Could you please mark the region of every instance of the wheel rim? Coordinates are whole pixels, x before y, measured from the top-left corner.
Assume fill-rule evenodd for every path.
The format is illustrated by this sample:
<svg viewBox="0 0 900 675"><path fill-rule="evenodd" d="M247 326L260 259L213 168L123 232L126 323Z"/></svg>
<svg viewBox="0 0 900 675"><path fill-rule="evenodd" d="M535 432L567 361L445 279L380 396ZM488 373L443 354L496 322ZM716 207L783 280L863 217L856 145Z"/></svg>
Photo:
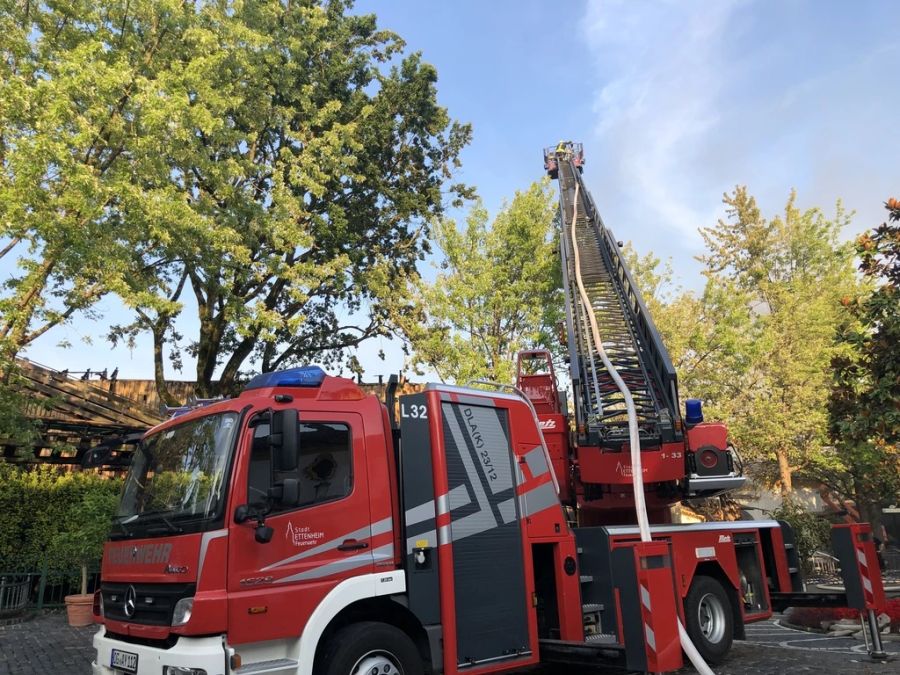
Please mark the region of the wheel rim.
<svg viewBox="0 0 900 675"><path fill-rule="evenodd" d="M396 659L392 654L381 651L373 651L362 656L356 663L350 671L350 675L402 675L402 671L399 667Z"/></svg>
<svg viewBox="0 0 900 675"><path fill-rule="evenodd" d="M715 594L707 593L702 596L698 604L698 619L700 630L704 638L711 643L716 644L722 641L725 631L726 624L725 613L725 609L720 599Z"/></svg>

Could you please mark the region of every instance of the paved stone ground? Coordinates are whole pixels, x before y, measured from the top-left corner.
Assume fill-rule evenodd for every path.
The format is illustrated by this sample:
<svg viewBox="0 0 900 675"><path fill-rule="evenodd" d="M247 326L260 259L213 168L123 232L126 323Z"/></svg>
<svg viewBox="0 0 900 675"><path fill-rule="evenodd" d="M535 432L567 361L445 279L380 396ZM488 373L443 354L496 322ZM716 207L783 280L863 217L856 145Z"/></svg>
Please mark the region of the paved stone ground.
<svg viewBox="0 0 900 675"><path fill-rule="evenodd" d="M40 614L25 622L12 625L0 626L0 675L89 675L93 652L91 640L98 627L74 628L69 626L64 612L49 612Z"/></svg>
<svg viewBox="0 0 900 675"><path fill-rule="evenodd" d="M872 663L868 661L864 644L852 638L830 638L782 627L773 620L747 626L747 642L736 642L726 662L714 669L717 675L774 675L784 673L807 673L851 675L897 675L900 671L900 662ZM91 639L97 627L77 628L68 627L64 613L44 613L24 623L0 627L0 675L88 675L93 654ZM589 675L589 671L568 668L540 670L541 675ZM900 641L895 639L884 642L886 651L900 657ZM689 667L679 672L685 675L694 672ZM590 675L601 675L594 669ZM622 672L609 670L609 674Z"/></svg>

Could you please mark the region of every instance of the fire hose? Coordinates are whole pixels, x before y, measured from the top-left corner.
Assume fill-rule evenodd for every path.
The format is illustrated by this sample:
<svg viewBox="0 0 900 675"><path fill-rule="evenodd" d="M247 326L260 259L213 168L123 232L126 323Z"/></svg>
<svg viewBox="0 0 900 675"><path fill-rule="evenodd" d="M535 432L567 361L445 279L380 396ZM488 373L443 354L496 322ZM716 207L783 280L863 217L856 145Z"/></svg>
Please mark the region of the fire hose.
<svg viewBox="0 0 900 675"><path fill-rule="evenodd" d="M604 348L595 315L582 281L579 255L576 243L576 224L578 212L579 184L576 182L571 228L571 236L575 267L575 277L580 297L588 318L594 345L604 365L624 398L628 420L630 452L632 469L632 482L634 493L636 513L641 540L645 542L651 541L651 536L645 500L639 432L635 404L631 393L624 381L610 360ZM698 651L691 640L680 619L678 619L678 628L681 647L696 670L702 675L715 675Z"/></svg>

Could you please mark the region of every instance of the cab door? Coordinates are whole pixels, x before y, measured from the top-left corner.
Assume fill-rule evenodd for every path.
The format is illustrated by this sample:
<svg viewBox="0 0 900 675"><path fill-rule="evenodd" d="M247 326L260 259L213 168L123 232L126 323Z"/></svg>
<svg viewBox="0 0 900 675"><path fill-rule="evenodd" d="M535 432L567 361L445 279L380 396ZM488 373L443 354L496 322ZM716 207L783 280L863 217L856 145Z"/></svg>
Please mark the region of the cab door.
<svg viewBox="0 0 900 675"><path fill-rule="evenodd" d="M288 479L297 480L296 501L270 499L271 510L265 518L265 525L273 529L271 541L262 544L255 539L256 520L235 523L231 513L228 581L229 641L233 644L298 636L316 605L344 579L373 572L374 564L364 429L361 415L345 412L300 412L298 423L299 448L296 466L284 472L276 463L269 445L269 423L251 419L244 435L241 465L236 472L235 503L260 504L272 490Z"/></svg>

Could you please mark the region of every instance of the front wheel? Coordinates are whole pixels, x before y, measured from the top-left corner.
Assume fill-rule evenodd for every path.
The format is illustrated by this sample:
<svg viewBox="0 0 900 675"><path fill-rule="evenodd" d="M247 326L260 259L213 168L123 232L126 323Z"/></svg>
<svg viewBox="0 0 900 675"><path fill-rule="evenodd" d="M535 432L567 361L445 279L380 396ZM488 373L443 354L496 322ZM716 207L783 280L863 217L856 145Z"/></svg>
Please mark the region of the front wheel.
<svg viewBox="0 0 900 675"><path fill-rule="evenodd" d="M685 599L686 630L696 648L706 661L713 664L719 664L731 648L733 637L733 613L728 594L719 581L709 576L698 575L694 580Z"/></svg>
<svg viewBox="0 0 900 675"><path fill-rule="evenodd" d="M374 673L381 675L423 675L423 664L416 646L406 634L394 626L378 622L362 622L342 628L330 640L323 655L324 675L370 675Z"/></svg>

